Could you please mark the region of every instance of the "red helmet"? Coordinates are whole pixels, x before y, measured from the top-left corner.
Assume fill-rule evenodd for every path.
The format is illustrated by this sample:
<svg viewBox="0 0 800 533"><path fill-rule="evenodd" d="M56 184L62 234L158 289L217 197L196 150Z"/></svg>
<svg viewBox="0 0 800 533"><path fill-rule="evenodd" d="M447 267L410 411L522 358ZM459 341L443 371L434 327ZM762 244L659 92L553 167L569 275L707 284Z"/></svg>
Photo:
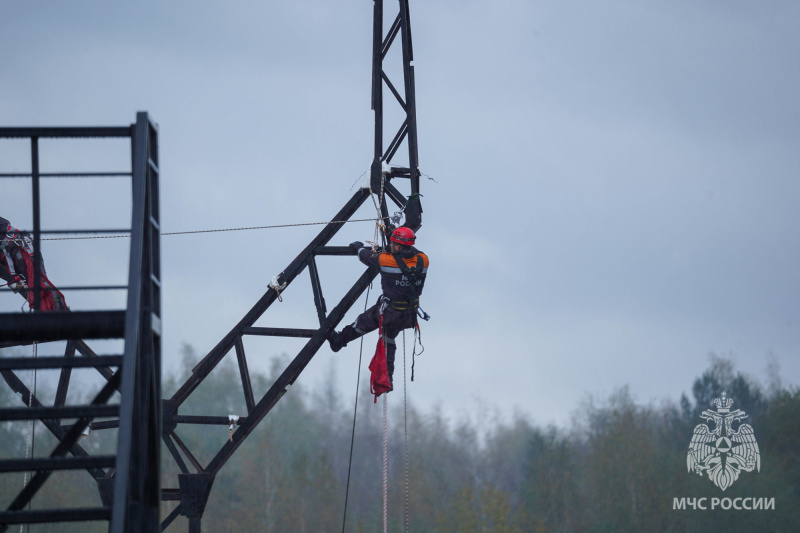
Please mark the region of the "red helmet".
<svg viewBox="0 0 800 533"><path fill-rule="evenodd" d="M415 235L413 231L409 228L405 227L399 227L392 232L390 239L393 242L403 245L415 245Z"/></svg>

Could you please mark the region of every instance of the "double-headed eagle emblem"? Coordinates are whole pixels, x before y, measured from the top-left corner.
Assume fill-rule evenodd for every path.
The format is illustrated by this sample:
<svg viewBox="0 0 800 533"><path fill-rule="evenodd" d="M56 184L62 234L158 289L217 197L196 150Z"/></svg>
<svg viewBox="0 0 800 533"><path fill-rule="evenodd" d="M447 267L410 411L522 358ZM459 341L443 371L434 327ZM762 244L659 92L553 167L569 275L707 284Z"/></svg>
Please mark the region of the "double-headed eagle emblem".
<svg viewBox="0 0 800 533"><path fill-rule="evenodd" d="M731 411L733 399L727 397L726 392L722 392L721 397L714 400L713 404L717 410L704 410L699 416L708 422L695 426L687 455L687 468L689 472L694 472L701 476L705 473L712 482L724 491L736 481L742 471L751 472L755 469L760 472L760 452L751 426L740 421L748 416L745 412L738 409ZM738 428L734 431L733 424L738 422ZM713 420L714 426L711 430L710 424Z"/></svg>

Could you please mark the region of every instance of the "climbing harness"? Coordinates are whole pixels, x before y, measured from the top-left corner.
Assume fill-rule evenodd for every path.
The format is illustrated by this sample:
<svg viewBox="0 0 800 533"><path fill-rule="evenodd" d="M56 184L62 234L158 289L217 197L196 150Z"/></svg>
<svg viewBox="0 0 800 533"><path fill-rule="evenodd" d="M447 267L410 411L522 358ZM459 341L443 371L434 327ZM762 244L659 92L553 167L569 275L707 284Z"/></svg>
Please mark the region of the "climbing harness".
<svg viewBox="0 0 800 533"><path fill-rule="evenodd" d="M419 295L417 283L420 281L420 277L424 270L424 260L420 254L415 255L416 263L414 268L409 267L399 253L394 253L392 257L397 265L403 276L409 282L409 291L411 296L408 301L400 301L396 302L395 309L400 311L405 310L410 306L417 308L419 304L418 293ZM406 307L401 307L403 303ZM400 308L396 305L401 304Z"/></svg>
<svg viewBox="0 0 800 533"><path fill-rule="evenodd" d="M418 308L419 300L418 298L410 302L405 300L395 300L391 301L391 306L393 310L398 311L405 311L411 308Z"/></svg>

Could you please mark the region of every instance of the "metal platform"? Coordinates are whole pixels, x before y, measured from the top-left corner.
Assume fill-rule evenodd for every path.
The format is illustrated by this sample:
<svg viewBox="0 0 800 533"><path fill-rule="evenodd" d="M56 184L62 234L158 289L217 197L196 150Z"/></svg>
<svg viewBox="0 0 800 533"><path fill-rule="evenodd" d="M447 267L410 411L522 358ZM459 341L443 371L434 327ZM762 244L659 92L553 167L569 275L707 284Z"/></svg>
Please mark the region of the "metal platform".
<svg viewBox="0 0 800 533"><path fill-rule="evenodd" d="M132 169L130 173L91 173L94 178L130 176L132 191L132 217L127 285L120 287L68 287L73 290L90 289L127 289L126 309L38 312L42 295L38 262L33 277L34 313L0 313L0 347L67 340L64 357L21 358L0 358L0 374L13 391L21 394L25 407L0 407L0 420L40 420L59 442L46 458L8 459L0 461L0 472L33 472L31 479L4 512L0 510L0 531L6 531L11 524L108 520L111 532L159 532L161 392L159 208L158 131L145 112L137 114L135 125L119 127L0 128L0 138L26 138L31 142L31 174L0 174L0 178L24 178L32 180L34 250L41 250L41 235L60 231L41 229L40 180L52 177L86 177L86 173L39 173L39 140L43 138L96 138L117 137L130 139ZM51 480L55 470L85 469L96 479L103 506L92 508L25 509L39 490ZM119 429L116 455L92 457L77 443L82 433L96 417L116 417ZM105 384L88 404L65 405L72 368L95 367L106 380ZM60 378L53 405L44 405L17 376L16 370L42 368L60 369ZM86 339L124 339L123 354L98 357L89 347ZM120 403L108 404L116 390L120 392ZM68 233L94 233L108 230L75 230ZM70 424L62 424L63 419L77 419Z"/></svg>

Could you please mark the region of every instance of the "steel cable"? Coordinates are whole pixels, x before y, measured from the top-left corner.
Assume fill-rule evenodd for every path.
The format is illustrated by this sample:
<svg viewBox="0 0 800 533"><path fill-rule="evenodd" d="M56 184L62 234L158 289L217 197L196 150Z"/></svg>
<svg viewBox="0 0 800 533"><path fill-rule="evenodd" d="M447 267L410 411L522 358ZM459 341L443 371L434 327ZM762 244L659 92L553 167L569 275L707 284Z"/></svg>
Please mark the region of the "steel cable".
<svg viewBox="0 0 800 533"><path fill-rule="evenodd" d="M373 218L338 221L314 222L260 226L203 230L199 230L176 232L164 232L159 235L163 236L178 235L197 234L219 232L242 231L248 230L267 229L307 226L316 225L339 224L343 224L355 222L374 222L382 219L383 217ZM39 240L46 241L75 240L103 239L118 238L129 238L130 234L122 234L118 235L103 235L76 237L64 237L42 238Z"/></svg>

